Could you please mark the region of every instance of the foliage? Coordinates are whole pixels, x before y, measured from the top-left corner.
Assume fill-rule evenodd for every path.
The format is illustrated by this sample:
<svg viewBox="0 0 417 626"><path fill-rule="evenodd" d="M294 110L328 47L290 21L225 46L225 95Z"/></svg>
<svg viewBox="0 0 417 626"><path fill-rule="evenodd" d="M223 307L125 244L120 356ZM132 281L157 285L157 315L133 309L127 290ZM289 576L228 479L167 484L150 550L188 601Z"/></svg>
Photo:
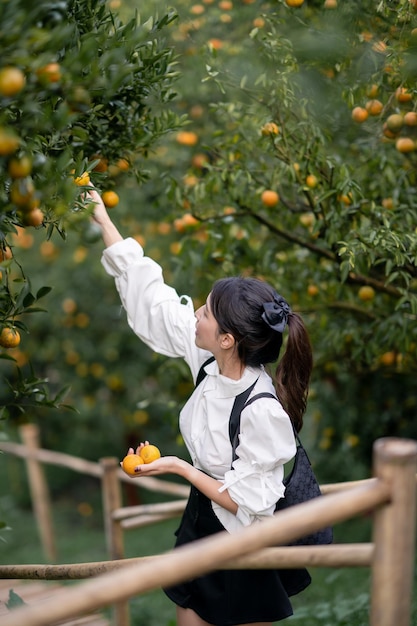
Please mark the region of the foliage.
<svg viewBox="0 0 417 626"><path fill-rule="evenodd" d="M31 411L31 418L41 422L46 445L89 456L111 453L145 437L171 450L182 443L173 434L177 412L192 387L184 364L158 357L132 339L114 289L100 266L96 232L86 226L81 187L74 186L72 178L87 171L98 188L118 190L121 202L112 212L122 231L144 243L146 253L162 263L167 280L181 293L192 293L197 304L206 297L213 280L225 274L255 274L270 280L308 322L316 364L305 430L323 456L322 474L351 478L367 473L372 443L379 436L417 436L414 415L417 402L414 382L417 358L416 292L415 117L415 72L417 14L411 2L325 2L310 0L295 10L282 1L191 4L177 0L178 21L158 2L140 4L143 16L159 10L161 18L133 19L134 1L111 0L112 14L99 2L68 3L66 20L60 3L46 18L46 3L12 12L8 2L1 6L9 35L2 60L25 69L26 86L12 98L4 98L0 121L15 128L21 142L18 154L33 152L33 196L40 196L45 225L35 230L23 224L24 210L14 207L9 193L10 177L4 180L4 234L15 256L3 262L3 286L13 287L31 278L30 294L37 294L45 282L54 288L48 295L48 312L34 316L3 314L3 324L25 325L21 346L2 354L14 358L30 382L30 362L40 382L47 379L53 401L62 388L71 387L64 401L78 409L68 421L56 409ZM19 375L4 358L2 368L10 383L0 391L13 425L26 417L25 398L19 398L19 409L9 389L19 389ZM35 71L49 63L59 63L61 78L55 83L40 81ZM356 106L365 109L366 121L356 122L351 115ZM276 192L279 201L262 201L264 190ZM406 153L398 139L410 139L414 149ZM0 157L5 178L10 156Z"/></svg>
<svg viewBox="0 0 417 626"><path fill-rule="evenodd" d="M50 291L50 287L40 286L35 296L31 291L30 260L27 269L22 264L17 237L26 244L33 236L27 232L35 225L47 241L57 234L65 240L69 231L82 230L90 240L96 235L87 220L91 210L83 194L90 175L83 174L94 172L95 180L110 189L126 172L140 181L147 178L141 163L155 141L180 123L180 119L166 106L174 96L172 86L176 76L173 50L164 45L163 32L176 17L172 10L158 18L150 17L142 23L135 17L124 23L107 9L104 0L41 2L33 3L22 0L18 2L2 2L0 8L1 38L0 109L0 246L2 251L0 297L0 326L16 328L26 333L31 331L27 314L41 311L33 305ZM29 399L31 405L46 406L62 405L61 391L49 399L47 381L33 371L27 380L18 368L12 381L6 376L13 405L24 411ZM0 354L3 359L14 359L7 349ZM2 409L12 410L7 398Z"/></svg>

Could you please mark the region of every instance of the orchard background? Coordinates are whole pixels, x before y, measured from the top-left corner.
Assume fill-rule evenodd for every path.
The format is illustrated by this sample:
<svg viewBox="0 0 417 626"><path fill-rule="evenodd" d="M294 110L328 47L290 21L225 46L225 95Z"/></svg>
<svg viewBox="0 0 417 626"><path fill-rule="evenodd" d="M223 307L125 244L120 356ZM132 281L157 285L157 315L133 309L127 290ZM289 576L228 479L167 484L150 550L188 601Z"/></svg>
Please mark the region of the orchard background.
<svg viewBox="0 0 417 626"><path fill-rule="evenodd" d="M304 433L322 481L367 477L373 440L384 436L417 437L417 218L416 183L417 145L417 3L408 1L276 0L203 0L199 3L177 0L169 10L163 2L126 0L8 1L0 2L0 246L2 250L0 296L0 370L1 436L15 438L15 427L27 420L40 424L43 446L95 460L106 455L122 457L128 446L146 438L160 446L162 453L186 454L177 432L177 413L193 386L184 364L155 355L132 337L113 284L100 265L102 245L83 194L89 180L107 196L112 216L124 235L138 238L147 254L163 264L166 280L200 304L216 277L239 274L260 276L274 284L306 321L314 345L315 367ZM72 474L50 472L52 487L57 490L75 479ZM24 481L14 477L15 496L25 500Z"/></svg>

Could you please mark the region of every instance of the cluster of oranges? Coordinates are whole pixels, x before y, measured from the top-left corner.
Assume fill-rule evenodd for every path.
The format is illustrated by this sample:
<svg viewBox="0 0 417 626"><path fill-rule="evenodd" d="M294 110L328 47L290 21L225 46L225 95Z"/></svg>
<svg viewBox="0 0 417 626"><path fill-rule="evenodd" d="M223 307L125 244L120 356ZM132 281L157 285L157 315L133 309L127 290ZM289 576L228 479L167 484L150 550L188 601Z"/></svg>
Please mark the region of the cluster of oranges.
<svg viewBox="0 0 417 626"><path fill-rule="evenodd" d="M417 112L412 109L413 101L413 95L411 91L404 87L398 87L395 92L396 109L392 111L383 119L382 126L382 133L385 141L394 141L396 149L401 153L409 153L417 150L417 138L416 134L417 124ZM366 102L365 106L357 106L352 109L352 119L359 124L366 122L369 117L380 118L385 114L387 108L377 97L378 87L373 85L368 92L370 99Z"/></svg>
<svg viewBox="0 0 417 626"><path fill-rule="evenodd" d="M149 444L145 444L141 449L139 454L134 454L134 453L126 455L122 461L122 468L126 474L133 476L135 475L135 469L138 465L151 463L161 457L160 451L155 445Z"/></svg>

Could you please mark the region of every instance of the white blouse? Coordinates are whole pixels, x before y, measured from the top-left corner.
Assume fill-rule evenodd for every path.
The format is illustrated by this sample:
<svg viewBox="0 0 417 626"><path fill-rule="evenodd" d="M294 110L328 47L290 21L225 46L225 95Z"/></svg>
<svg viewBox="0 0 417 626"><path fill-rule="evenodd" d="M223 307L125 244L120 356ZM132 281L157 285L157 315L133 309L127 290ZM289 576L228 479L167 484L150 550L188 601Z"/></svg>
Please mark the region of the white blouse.
<svg viewBox="0 0 417 626"><path fill-rule="evenodd" d="M235 397L257 381L251 395L263 392L275 393L271 378L263 368L246 367L241 380L233 380L219 374L218 364L214 361L205 367L207 375L194 391L180 413L179 427L194 465L221 482L220 491L227 490L238 507L236 516L212 501L213 509L223 525L230 533L273 514L277 500L284 496L283 476L285 463L294 457L296 448L292 425L288 416L278 401L272 398L260 398L244 409L241 415L239 443L236 451L238 458L232 463L232 448L229 437L229 420ZM151 259L145 256L142 247L133 239L129 238L112 245L103 251L102 263L107 273L113 277L131 328L154 351L167 356L183 358L190 368L194 381L201 366L211 354L195 346L195 316L191 299L187 296L179 296L174 289L164 283L161 267Z"/></svg>

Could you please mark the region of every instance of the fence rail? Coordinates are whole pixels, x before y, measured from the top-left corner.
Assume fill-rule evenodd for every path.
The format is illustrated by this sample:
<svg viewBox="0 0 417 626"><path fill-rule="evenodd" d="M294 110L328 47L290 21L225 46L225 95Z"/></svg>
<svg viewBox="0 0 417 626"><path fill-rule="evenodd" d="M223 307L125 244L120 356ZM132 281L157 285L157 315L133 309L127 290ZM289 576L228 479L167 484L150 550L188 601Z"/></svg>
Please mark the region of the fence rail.
<svg viewBox="0 0 417 626"><path fill-rule="evenodd" d="M16 610L2 620L2 626L48 626L70 617L113 604L117 626L128 625L127 601L130 597L164 586L168 586L220 568L290 568L322 566L335 567L370 567L372 572L370 626L410 626L412 589L415 552L417 441L396 439L380 439L374 443L374 478L364 481L353 482L335 489L334 485L327 490L326 496L282 511L272 518L231 535L225 532L179 548L167 554L135 559L123 559L123 531L121 524L135 519L138 509L126 515L120 500L120 469L115 459L102 459L100 463L109 550L114 560L109 562L51 566L0 566L0 577L60 579L90 578L62 591L41 606L24 607ZM359 515L373 512L373 543L306 547L283 547L289 542L328 525L333 525ZM142 509L143 516L171 514L175 508L159 505L157 509ZM185 502L176 502L178 512ZM119 550L122 554L119 560L115 555ZM32 453L32 463L36 455Z"/></svg>

